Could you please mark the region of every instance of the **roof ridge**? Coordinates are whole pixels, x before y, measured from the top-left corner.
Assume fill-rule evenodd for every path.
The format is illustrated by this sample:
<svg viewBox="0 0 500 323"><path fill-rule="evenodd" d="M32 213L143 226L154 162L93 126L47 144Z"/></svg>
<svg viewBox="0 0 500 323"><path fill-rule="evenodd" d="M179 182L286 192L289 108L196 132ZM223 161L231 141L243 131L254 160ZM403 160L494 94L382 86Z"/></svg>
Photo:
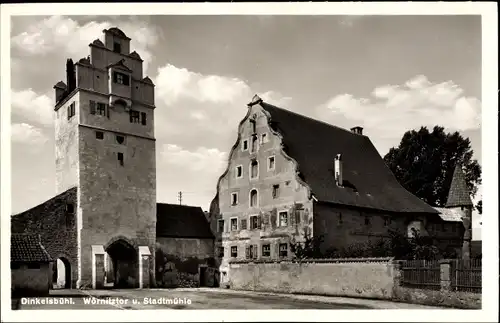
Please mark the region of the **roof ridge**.
<svg viewBox="0 0 500 323"><path fill-rule="evenodd" d="M168 205L181 207L198 208L203 208L200 206L188 205L172 203L160 202L158 202L155 204Z"/></svg>
<svg viewBox="0 0 500 323"><path fill-rule="evenodd" d="M295 115L322 124L344 131L352 135L367 137L366 135L362 135L353 133L352 131L332 124L321 120L316 119L312 117L292 111L288 109L282 108L272 104L262 101L261 104L264 104L272 107Z"/></svg>

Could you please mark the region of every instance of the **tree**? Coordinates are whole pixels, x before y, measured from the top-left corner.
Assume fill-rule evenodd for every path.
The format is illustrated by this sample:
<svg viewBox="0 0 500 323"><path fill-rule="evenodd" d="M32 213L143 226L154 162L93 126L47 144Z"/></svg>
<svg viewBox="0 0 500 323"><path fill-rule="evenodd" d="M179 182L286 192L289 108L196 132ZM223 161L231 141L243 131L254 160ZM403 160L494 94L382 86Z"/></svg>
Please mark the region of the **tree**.
<svg viewBox="0 0 500 323"><path fill-rule="evenodd" d="M479 214L482 214L482 200L479 200L477 204L476 203L476 208Z"/></svg>
<svg viewBox="0 0 500 323"><path fill-rule="evenodd" d="M321 235L312 237L306 229L304 231L304 242L298 242L293 239L290 243L290 251L294 254L294 258L299 260L306 259L314 259L323 258L323 254L321 252L321 245L325 238Z"/></svg>
<svg viewBox="0 0 500 323"><path fill-rule="evenodd" d="M445 133L444 128L436 125L431 132L425 127L421 127L419 131L413 130L406 132L397 148L392 148L384 157L384 161L394 174L403 187L432 206L441 207L445 206L454 170L457 163L461 163L464 168L467 185L473 198L477 190L477 185L481 183L481 168L477 161L472 159L473 153L469 138L463 138L458 132L450 133Z"/></svg>

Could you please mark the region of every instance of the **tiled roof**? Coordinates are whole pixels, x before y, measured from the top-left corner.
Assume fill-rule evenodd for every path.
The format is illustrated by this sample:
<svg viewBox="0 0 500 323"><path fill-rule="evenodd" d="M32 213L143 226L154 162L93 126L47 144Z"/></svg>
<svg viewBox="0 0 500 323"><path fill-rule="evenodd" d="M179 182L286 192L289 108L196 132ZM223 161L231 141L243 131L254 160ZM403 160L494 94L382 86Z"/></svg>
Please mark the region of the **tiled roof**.
<svg viewBox="0 0 500 323"><path fill-rule="evenodd" d="M465 178L465 174L463 172L462 167L460 164L455 167L446 205L446 207L467 206L472 206L473 204L470 197L470 193L467 187Z"/></svg>
<svg viewBox="0 0 500 323"><path fill-rule="evenodd" d="M457 209L445 208L441 208L435 207L435 208L439 213L440 218L445 221L456 222L462 222L462 215L461 211Z"/></svg>
<svg viewBox="0 0 500 323"><path fill-rule="evenodd" d="M284 149L287 154L298 162L298 168L300 175L311 188L314 195L319 201L351 206L368 208L392 212L427 213L438 213L434 209L402 187L385 163L368 137L319 121L286 110L260 101L260 106L269 114L271 127L283 136ZM342 154L344 187L340 187L336 184L334 176L334 157L338 154Z"/></svg>
<svg viewBox="0 0 500 323"><path fill-rule="evenodd" d="M11 262L49 262L52 260L50 256L47 252L42 245L38 236L29 234L19 234L13 233L11 236Z"/></svg>
<svg viewBox="0 0 500 323"><path fill-rule="evenodd" d="M168 237L191 238L198 238L213 239L214 237L210 229L210 225L203 211L200 207L173 204L157 203L157 216L156 233L157 237Z"/></svg>

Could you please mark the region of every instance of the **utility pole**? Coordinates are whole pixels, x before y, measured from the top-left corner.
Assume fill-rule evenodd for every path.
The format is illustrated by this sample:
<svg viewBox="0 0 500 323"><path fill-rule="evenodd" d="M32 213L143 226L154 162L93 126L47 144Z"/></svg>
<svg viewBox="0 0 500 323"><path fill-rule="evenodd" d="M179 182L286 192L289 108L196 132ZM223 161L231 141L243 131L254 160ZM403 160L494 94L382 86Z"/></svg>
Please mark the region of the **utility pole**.
<svg viewBox="0 0 500 323"><path fill-rule="evenodd" d="M182 193L180 190L178 193L179 205L182 205Z"/></svg>

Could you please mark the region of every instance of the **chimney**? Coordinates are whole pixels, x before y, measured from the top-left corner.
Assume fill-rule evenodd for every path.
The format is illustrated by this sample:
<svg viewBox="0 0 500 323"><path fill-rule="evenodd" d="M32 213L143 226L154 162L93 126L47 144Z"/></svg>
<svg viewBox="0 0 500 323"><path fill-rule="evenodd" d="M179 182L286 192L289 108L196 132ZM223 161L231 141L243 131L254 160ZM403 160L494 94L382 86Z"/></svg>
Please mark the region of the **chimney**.
<svg viewBox="0 0 500 323"><path fill-rule="evenodd" d="M338 186L342 186L343 184L343 167L342 163L341 154L337 154L335 158L334 163L335 180Z"/></svg>
<svg viewBox="0 0 500 323"><path fill-rule="evenodd" d="M70 93L76 88L76 78L74 64L72 60L73 59L67 59L66 67L67 87L67 92Z"/></svg>
<svg viewBox="0 0 500 323"><path fill-rule="evenodd" d="M355 126L357 127L354 127L350 129L353 133L361 135L363 134L363 128L359 126Z"/></svg>

